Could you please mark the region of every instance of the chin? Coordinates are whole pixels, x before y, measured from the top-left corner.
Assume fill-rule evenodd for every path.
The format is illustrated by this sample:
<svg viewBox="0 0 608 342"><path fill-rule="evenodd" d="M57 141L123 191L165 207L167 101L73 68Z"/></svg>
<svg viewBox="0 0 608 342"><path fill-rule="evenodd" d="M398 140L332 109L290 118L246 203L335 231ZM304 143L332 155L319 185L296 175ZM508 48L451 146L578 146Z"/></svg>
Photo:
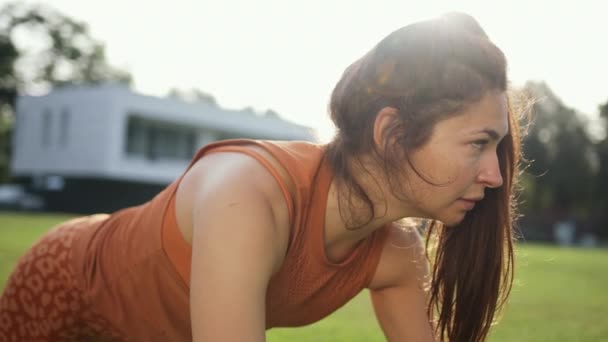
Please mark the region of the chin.
<svg viewBox="0 0 608 342"><path fill-rule="evenodd" d="M443 225L447 227L452 227L456 226L461 223L464 219L466 215L466 212L463 213L458 215L452 215L444 217L439 217L435 219L445 224Z"/></svg>

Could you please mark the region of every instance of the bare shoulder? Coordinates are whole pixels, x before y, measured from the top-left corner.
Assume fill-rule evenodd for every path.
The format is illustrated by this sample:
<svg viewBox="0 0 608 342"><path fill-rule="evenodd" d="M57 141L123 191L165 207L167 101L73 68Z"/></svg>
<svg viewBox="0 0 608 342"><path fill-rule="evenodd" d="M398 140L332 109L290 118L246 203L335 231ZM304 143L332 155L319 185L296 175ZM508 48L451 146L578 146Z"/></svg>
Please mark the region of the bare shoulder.
<svg viewBox="0 0 608 342"><path fill-rule="evenodd" d="M412 227L404 228L394 225L391 229L385 242L375 274L369 287L373 290L378 290L390 287L406 285L409 283L414 283L418 284L422 281L428 280L429 267L425 252L425 247L423 239L417 230Z"/></svg>
<svg viewBox="0 0 608 342"><path fill-rule="evenodd" d="M288 243L288 230L289 224L287 204L280 183L267 166L265 161L239 152L217 152L206 156L195 164L182 180L176 199L176 213L178 209L181 196L183 214L181 219L190 217L192 249L190 288L190 302L193 340L263 340L265 323L265 307L267 287L271 278L282 266Z"/></svg>
<svg viewBox="0 0 608 342"><path fill-rule="evenodd" d="M243 153L233 152L217 152L205 156L195 163L192 167L184 176L178 188L176 195L176 218L180 230L187 241L192 243L193 221L193 213L198 207L208 205L210 201L216 201L222 198L230 197L232 201L240 199L247 199L265 204L272 214L277 234L281 235L280 240L287 240L289 232L289 213L287 200L278 181L267 168L254 158ZM282 179L286 184L289 189L291 186L289 180ZM282 171L277 171L281 177L286 177ZM276 161L270 161L271 165L276 168ZM267 159L272 157L268 155L263 155Z"/></svg>
<svg viewBox="0 0 608 342"><path fill-rule="evenodd" d="M182 182L186 184L191 183L205 185L205 187L196 187L201 191L206 191L204 189L217 190L217 188L232 187L238 188L243 187L259 190L265 195L272 198L282 194L279 184L270 171L257 160L247 154L235 152L217 152L205 156L195 163L185 176ZM271 157L266 155L264 158L268 159Z"/></svg>

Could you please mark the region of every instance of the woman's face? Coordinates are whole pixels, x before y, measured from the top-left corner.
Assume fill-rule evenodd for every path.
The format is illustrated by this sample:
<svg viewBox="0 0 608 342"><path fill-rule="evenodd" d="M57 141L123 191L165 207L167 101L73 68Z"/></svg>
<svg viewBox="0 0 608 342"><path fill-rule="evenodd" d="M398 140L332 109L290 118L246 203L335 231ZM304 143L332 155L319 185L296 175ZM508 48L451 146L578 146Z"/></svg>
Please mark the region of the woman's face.
<svg viewBox="0 0 608 342"><path fill-rule="evenodd" d="M497 155L497 145L508 132L508 112L505 92L490 91L479 101L469 106L460 114L444 119L436 124L428 142L410 155L410 160L417 173L409 167L407 178L404 182L408 205L419 216L438 220L449 226L457 224L462 221L465 216L484 196L485 189L500 187L503 183Z"/></svg>

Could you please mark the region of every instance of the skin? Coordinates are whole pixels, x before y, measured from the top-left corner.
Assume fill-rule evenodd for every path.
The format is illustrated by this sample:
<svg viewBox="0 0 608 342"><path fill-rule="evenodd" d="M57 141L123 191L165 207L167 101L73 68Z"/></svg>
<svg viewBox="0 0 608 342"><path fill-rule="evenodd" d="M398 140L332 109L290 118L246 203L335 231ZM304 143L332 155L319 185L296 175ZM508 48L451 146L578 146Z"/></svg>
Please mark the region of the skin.
<svg viewBox="0 0 608 342"><path fill-rule="evenodd" d="M243 153L213 153L198 161L182 180L176 196L176 213L178 226L185 239L193 245L190 306L194 341L265 341L265 294L270 277L280 269L287 246L290 228L286 199L275 179L261 164ZM483 195L486 189L502 186L496 151L497 144L508 132L508 119L505 93L490 91L479 101L457 114L437 123L428 142L410 156L422 179L406 162L402 176L406 184L404 196L394 197L383 174L371 157L363 159L366 167L378 182L371 181L368 174L355 170L355 176L367 190L381 216L373 218L369 223L357 230L347 230L338 210L338 186L332 182L328 196L324 228L326 253L334 262L344 258L357 243L377 229L405 217L420 217L440 220L448 225L456 225ZM433 341L431 326L426 316L426 294L422 286L430 277L422 240L416 231L394 229L384 247L379 264L370 286L372 300L377 318L388 341ZM397 116L395 108L385 107L377 115L374 125L374 141L379 147L389 138L383 134ZM293 187L281 166L266 152L258 150L271 162L283 177L293 197Z"/></svg>
<svg viewBox="0 0 608 342"><path fill-rule="evenodd" d="M461 202L465 199L476 201L483 199L485 188L495 188L501 186L503 181L500 173L496 151L498 143L508 132L507 100L504 94L497 92L489 92L478 102L465 109L461 114L449 117L436 124L429 141L410 155L411 165L405 164L402 180L406 185L404 201L393 197L388 188L381 189L383 193L387 193L387 204L397 217L419 217L437 219L448 225L458 224L470 208L470 204ZM384 116L389 117L383 121L392 120L389 108L379 114L381 121ZM412 171L412 164L423 178Z"/></svg>

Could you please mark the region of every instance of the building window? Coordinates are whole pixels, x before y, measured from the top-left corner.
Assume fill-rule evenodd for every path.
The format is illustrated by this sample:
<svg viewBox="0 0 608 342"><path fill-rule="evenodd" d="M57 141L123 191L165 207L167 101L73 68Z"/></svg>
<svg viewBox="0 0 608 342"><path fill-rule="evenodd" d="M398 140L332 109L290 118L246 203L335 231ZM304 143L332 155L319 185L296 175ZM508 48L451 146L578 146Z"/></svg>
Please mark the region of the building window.
<svg viewBox="0 0 608 342"><path fill-rule="evenodd" d="M190 160L195 152L196 146L196 130L193 128L172 123L148 120L135 115L128 117L126 137L126 151L129 156L151 160L167 159L174 160Z"/></svg>
<svg viewBox="0 0 608 342"><path fill-rule="evenodd" d="M128 155L144 157L146 153L146 127L145 122L137 117L129 117L127 125L127 145L126 150Z"/></svg>
<svg viewBox="0 0 608 342"><path fill-rule="evenodd" d="M62 109L60 117L60 125L59 144L64 147L68 145L70 130L70 124L71 114L68 108L66 107Z"/></svg>
<svg viewBox="0 0 608 342"><path fill-rule="evenodd" d="M52 113L50 109L51 108L45 108L42 114L41 135L41 145L43 148L47 148L51 143L51 139L52 117Z"/></svg>

